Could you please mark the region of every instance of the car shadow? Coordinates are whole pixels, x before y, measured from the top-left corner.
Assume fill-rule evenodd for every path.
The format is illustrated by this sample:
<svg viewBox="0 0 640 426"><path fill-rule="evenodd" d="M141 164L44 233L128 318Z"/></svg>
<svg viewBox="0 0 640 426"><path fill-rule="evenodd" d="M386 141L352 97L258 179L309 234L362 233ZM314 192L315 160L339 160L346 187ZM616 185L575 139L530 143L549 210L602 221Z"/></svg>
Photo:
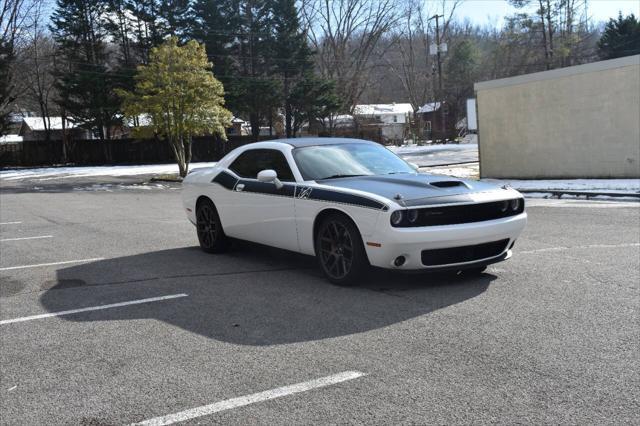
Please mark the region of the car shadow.
<svg viewBox="0 0 640 426"><path fill-rule="evenodd" d="M67 267L57 272L57 281L48 285L41 297L41 304L51 312L166 295L184 293L189 296L156 303L147 303L61 316L68 321L118 321L151 318L171 324L184 330L224 342L243 345L273 345L320 340L365 332L388 326L466 301L482 294L496 277L490 274L468 277L451 274L403 274L382 270L374 270L356 287L340 287L331 284L323 278L315 266L315 259L298 254L244 243L227 254L207 255L194 246L120 257Z"/></svg>

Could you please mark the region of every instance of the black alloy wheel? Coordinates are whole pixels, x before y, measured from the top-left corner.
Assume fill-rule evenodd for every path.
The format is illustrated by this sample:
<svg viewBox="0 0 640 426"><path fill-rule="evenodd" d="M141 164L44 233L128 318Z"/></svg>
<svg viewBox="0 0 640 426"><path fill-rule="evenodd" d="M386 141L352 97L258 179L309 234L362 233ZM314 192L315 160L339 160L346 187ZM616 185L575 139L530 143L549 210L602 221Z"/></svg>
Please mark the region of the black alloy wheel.
<svg viewBox="0 0 640 426"><path fill-rule="evenodd" d="M214 205L210 200L206 199L198 203L196 210L196 221L197 233L201 249L208 253L216 253L224 251L226 249L228 242L227 238L223 231L219 216Z"/></svg>
<svg viewBox="0 0 640 426"><path fill-rule="evenodd" d="M316 237L316 254L321 268L325 275L331 282L341 285L352 285L359 278L368 264L359 232L350 219L341 215L336 214L328 217L321 224Z"/></svg>

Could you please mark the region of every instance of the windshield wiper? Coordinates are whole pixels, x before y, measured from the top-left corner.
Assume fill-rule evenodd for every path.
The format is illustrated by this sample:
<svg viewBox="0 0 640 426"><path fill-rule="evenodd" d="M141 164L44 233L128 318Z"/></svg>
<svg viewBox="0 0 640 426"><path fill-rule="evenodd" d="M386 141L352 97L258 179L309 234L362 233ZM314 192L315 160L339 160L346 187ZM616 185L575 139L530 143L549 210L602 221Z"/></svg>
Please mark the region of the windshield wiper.
<svg viewBox="0 0 640 426"><path fill-rule="evenodd" d="M337 178L346 178L351 177L366 176L362 174L336 174L334 175L333 175L319 179L320 180L332 179Z"/></svg>

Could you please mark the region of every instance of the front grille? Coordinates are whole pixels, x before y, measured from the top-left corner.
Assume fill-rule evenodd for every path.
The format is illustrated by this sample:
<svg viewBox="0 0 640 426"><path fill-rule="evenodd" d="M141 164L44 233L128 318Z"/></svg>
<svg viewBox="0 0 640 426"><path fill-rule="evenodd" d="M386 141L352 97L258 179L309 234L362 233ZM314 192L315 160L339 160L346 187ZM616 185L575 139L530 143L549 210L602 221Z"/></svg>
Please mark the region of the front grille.
<svg viewBox="0 0 640 426"><path fill-rule="evenodd" d="M467 223L478 222L503 218L520 214L524 211L524 199L519 199L517 210L512 210L509 205L505 208L505 201L492 202L462 205L425 208L416 209L418 213L417 219L413 222L409 222L406 214L402 223L397 226L404 227L413 227L428 226L449 225Z"/></svg>
<svg viewBox="0 0 640 426"><path fill-rule="evenodd" d="M507 238L503 240L475 245L439 249L423 250L421 254L421 260L423 265L428 266L434 266L476 261L497 256L504 252L509 241Z"/></svg>

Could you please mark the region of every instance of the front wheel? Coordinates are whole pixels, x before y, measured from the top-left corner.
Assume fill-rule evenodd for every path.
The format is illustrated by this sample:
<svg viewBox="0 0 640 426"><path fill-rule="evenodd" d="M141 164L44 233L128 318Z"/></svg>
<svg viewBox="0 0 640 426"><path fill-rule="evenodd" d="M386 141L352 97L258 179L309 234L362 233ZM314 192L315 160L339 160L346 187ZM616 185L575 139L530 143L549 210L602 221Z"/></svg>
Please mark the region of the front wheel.
<svg viewBox="0 0 640 426"><path fill-rule="evenodd" d="M208 199L199 202L196 209L196 224L198 239L202 250L208 253L216 253L223 252L228 246L228 239L224 233L218 213L212 201Z"/></svg>
<svg viewBox="0 0 640 426"><path fill-rule="evenodd" d="M335 284L347 286L355 284L367 269L368 263L360 234L354 223L348 218L339 214L332 214L322 221L315 239L315 250L317 259L321 269L328 280Z"/></svg>

